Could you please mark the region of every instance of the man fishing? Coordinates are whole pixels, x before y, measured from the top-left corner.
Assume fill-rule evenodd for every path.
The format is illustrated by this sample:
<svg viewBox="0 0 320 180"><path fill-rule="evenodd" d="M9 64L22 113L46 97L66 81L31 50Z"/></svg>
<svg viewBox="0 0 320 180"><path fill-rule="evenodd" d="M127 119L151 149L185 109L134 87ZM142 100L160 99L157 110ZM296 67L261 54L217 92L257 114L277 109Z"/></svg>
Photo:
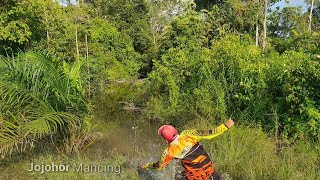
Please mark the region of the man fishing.
<svg viewBox="0 0 320 180"><path fill-rule="evenodd" d="M141 168L146 169L156 169L161 170L174 158L180 159L185 171L178 173L175 177L176 180L220 180L221 178L219 173L215 169L212 161L207 153L202 146L198 142L203 139L211 139L216 137L220 135L226 131L234 125L234 121L230 118L226 123L219 126L213 129L209 130L186 130L179 134L177 130L173 126L169 125L164 125L159 128L158 133L161 136L167 141L168 145L163 154L158 162L150 163L141 166Z"/></svg>

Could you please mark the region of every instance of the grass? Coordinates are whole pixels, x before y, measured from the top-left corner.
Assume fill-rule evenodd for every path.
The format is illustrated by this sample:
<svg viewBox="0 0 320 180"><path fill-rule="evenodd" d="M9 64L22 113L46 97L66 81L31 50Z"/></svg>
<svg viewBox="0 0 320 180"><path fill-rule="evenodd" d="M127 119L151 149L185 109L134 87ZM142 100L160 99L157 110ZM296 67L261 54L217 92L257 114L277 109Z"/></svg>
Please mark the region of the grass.
<svg viewBox="0 0 320 180"><path fill-rule="evenodd" d="M316 180L320 179L320 164L319 149L307 142L300 142L296 144L285 147L277 151L274 141L268 137L263 131L241 126L239 127L234 127L227 133L209 142L204 142L204 145L212 157L213 161L215 161L216 166L219 171L228 173L233 179L268 180L272 179L279 180L304 179L311 180Z"/></svg>

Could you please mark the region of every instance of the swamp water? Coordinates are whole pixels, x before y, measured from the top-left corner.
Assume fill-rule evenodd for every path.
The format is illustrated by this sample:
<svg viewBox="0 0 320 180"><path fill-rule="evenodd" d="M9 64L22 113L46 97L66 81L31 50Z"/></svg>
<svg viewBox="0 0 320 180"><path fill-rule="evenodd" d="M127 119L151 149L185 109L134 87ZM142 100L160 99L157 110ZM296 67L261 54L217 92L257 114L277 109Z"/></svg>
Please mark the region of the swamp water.
<svg viewBox="0 0 320 180"><path fill-rule="evenodd" d="M96 130L97 131L102 133L102 138L91 147L86 153L90 153L93 151L101 150L107 152L116 152L126 157L129 163L125 168L129 168L136 171L141 179L152 180L173 180L176 172L182 169L179 160L172 160L166 168L162 171L152 170L148 171L139 169L138 166L142 164L158 161L166 147L166 142L157 135L157 130L162 124L150 121L150 119L142 116L136 112L122 112L110 117L104 116L104 112L96 113L96 118L99 124Z"/></svg>

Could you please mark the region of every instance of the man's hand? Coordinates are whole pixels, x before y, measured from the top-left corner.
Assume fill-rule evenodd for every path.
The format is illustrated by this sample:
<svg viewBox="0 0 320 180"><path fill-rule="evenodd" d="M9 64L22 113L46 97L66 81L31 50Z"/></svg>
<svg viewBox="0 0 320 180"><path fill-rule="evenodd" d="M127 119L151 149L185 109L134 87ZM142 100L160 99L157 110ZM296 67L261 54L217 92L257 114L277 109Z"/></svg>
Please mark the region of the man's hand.
<svg viewBox="0 0 320 180"><path fill-rule="evenodd" d="M143 164L142 164L138 166L140 167L138 168L145 169L145 165Z"/></svg>
<svg viewBox="0 0 320 180"><path fill-rule="evenodd" d="M228 128L232 127L234 125L234 121L231 119L229 119L225 124Z"/></svg>

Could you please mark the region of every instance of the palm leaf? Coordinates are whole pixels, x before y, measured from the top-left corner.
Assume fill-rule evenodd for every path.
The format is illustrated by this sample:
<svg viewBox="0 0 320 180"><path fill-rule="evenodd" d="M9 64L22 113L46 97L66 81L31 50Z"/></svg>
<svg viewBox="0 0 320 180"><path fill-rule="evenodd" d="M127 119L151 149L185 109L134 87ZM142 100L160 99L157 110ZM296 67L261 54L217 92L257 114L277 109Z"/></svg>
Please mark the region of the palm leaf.
<svg viewBox="0 0 320 180"><path fill-rule="evenodd" d="M20 124L16 125L16 124L9 122L11 121L6 121L2 119L0 119L1 128L0 129L0 155L1 157L5 157L6 154L11 154L14 149L21 151L25 149L30 141L29 142L27 137L26 137L21 129L21 128Z"/></svg>
<svg viewBox="0 0 320 180"><path fill-rule="evenodd" d="M66 110L66 106L67 107L78 110L80 109L85 110L84 107L83 94L80 89L82 89L80 79L80 68L82 64L79 60L71 67L69 71L65 71L61 68L59 66L53 58L53 57L47 55L30 52L22 55L19 55L18 58L6 59L5 62L7 65L9 73L8 81L13 81L17 83L22 89L33 92L35 94L43 101L50 101L49 103L58 110Z"/></svg>
<svg viewBox="0 0 320 180"><path fill-rule="evenodd" d="M0 80L0 117L7 119L0 122L0 152L1 156L11 153L14 149L23 150L34 142L47 136L55 134L61 130L64 132L72 133L67 127L75 127L81 131L81 124L79 112L86 112L86 104L83 97L80 79L80 71L82 63L78 60L72 67L62 69L52 56L32 52L30 53L21 54L16 57L3 59L7 68L3 68L4 72L4 76ZM89 140L91 138L84 138Z"/></svg>

